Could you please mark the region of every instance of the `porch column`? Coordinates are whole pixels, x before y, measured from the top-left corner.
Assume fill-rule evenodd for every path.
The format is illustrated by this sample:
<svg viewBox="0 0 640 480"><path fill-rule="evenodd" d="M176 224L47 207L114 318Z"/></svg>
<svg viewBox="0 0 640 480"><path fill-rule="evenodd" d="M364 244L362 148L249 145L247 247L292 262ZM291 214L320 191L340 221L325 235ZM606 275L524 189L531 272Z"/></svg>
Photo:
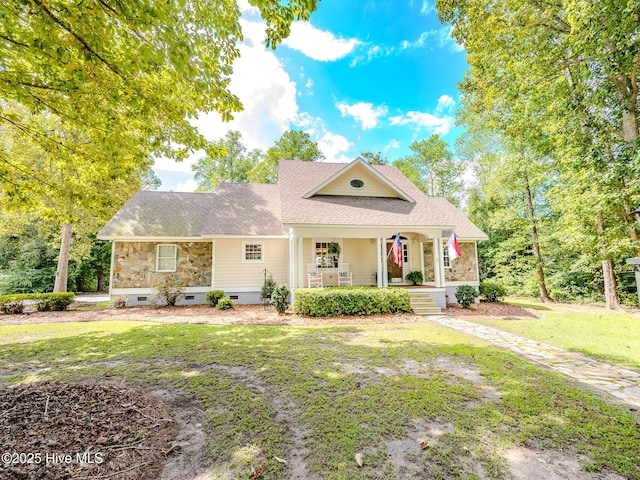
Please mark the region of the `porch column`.
<svg viewBox="0 0 640 480"><path fill-rule="evenodd" d="M299 236L296 240L297 260L298 264L297 273L298 274L296 288L305 288L305 283L304 281L305 277L304 272L305 264L304 266L303 249L303 238Z"/></svg>
<svg viewBox="0 0 640 480"><path fill-rule="evenodd" d="M386 248L387 242L384 236L381 240L381 246L382 246L381 250L382 266L382 287L389 287L388 276L388 270L387 253Z"/></svg>
<svg viewBox="0 0 640 480"><path fill-rule="evenodd" d="M445 276L442 251L443 253L443 245L442 238L437 237L435 240L435 263L434 267L435 271L435 279L436 287L445 287Z"/></svg>
<svg viewBox="0 0 640 480"><path fill-rule="evenodd" d="M383 239L378 237L377 239L377 251L376 249L377 255L377 286L382 288L383 284L382 250Z"/></svg>
<svg viewBox="0 0 640 480"><path fill-rule="evenodd" d="M297 280L296 270L298 261L297 262L296 247L296 238L292 229L289 232L289 275L288 284L291 291L295 288Z"/></svg>

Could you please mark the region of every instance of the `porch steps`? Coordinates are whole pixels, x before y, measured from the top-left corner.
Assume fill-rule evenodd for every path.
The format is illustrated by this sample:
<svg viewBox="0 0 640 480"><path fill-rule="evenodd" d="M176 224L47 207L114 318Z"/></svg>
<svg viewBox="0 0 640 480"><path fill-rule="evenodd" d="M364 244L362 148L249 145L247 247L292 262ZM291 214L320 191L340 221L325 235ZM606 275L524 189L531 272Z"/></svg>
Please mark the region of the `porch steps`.
<svg viewBox="0 0 640 480"><path fill-rule="evenodd" d="M442 314L442 310L438 306L426 290L417 290L409 289L411 307L414 313L422 315L438 315Z"/></svg>

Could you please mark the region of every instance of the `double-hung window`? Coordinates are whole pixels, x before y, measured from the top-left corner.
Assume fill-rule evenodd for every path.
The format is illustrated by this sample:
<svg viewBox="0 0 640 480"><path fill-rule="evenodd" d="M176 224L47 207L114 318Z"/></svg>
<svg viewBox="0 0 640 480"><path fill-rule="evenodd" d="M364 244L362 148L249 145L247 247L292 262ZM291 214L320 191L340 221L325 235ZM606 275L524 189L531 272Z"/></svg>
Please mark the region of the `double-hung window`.
<svg viewBox="0 0 640 480"><path fill-rule="evenodd" d="M446 268L451 268L451 259L450 259L448 247L444 246L443 249L443 266Z"/></svg>
<svg viewBox="0 0 640 480"><path fill-rule="evenodd" d="M161 244L157 246L157 257L156 272L176 272L177 245L165 245Z"/></svg>
<svg viewBox="0 0 640 480"><path fill-rule="evenodd" d="M331 242L319 241L314 242L315 248L314 252L315 256L315 263L318 268L338 268L338 255L333 251L331 251L330 244Z"/></svg>
<svg viewBox="0 0 640 480"><path fill-rule="evenodd" d="M243 242L242 255L242 263L264 263L264 242Z"/></svg>

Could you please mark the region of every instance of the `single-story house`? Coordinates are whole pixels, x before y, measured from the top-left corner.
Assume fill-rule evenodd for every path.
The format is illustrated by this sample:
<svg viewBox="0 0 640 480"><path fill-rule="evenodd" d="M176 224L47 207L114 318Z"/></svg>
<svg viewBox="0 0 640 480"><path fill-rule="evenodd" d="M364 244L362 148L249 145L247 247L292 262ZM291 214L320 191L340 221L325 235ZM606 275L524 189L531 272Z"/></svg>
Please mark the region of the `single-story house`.
<svg viewBox="0 0 640 480"><path fill-rule="evenodd" d="M323 286L338 285L340 269L347 270L350 284L381 287L406 284L406 275L413 271L422 271L425 288L438 306L443 309L448 301L455 301L454 291L460 284L479 285L477 242L489 238L445 198L428 197L395 167L370 165L359 157L350 163L281 161L278 184L221 183L214 193L193 193L140 191L99 231L98 238L112 241L110 296L127 295L130 306L150 302L153 286L169 278L185 285L184 304L203 303L206 291L219 288L238 303L260 303L260 292L266 275L272 276L276 283L288 285L291 290L308 286L312 277L321 276ZM457 235L461 256L452 261L445 245L452 231ZM400 239L401 265L396 264L390 252L398 234Z"/></svg>

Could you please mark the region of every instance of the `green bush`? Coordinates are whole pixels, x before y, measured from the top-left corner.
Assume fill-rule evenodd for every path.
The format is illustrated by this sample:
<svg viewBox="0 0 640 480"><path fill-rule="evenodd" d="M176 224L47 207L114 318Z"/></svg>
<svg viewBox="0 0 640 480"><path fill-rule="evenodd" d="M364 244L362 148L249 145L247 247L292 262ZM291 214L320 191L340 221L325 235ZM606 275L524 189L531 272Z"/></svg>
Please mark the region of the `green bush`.
<svg viewBox="0 0 640 480"><path fill-rule="evenodd" d="M235 303L229 297L223 296L218 301L216 306L219 310L223 310L234 309L235 307Z"/></svg>
<svg viewBox="0 0 640 480"><path fill-rule="evenodd" d="M160 305L175 306L177 302L184 293L184 286L182 283L171 280L166 280L155 286L152 290L154 296Z"/></svg>
<svg viewBox="0 0 640 480"><path fill-rule="evenodd" d="M261 289L260 299L262 300L271 298L275 288L276 288L276 282L271 275L266 278Z"/></svg>
<svg viewBox="0 0 640 480"><path fill-rule="evenodd" d="M406 275L405 279L413 283L413 285L422 285L424 279L423 275L421 271L413 271Z"/></svg>
<svg viewBox="0 0 640 480"><path fill-rule="evenodd" d="M216 307L219 301L223 296L224 298L224 291L222 290L211 290L205 294L205 299L212 307Z"/></svg>
<svg viewBox="0 0 640 480"><path fill-rule="evenodd" d="M4 313L22 313L27 301L32 301L38 311L64 311L74 301L75 295L71 292L59 292L55 293L34 293L6 295L0 296L0 310Z"/></svg>
<svg viewBox="0 0 640 480"><path fill-rule="evenodd" d="M278 286L273 290L271 304L275 307L279 314L281 314L285 312L289 305L288 298L290 292L287 286L283 284Z"/></svg>
<svg viewBox="0 0 640 480"><path fill-rule="evenodd" d="M481 282L479 286L479 293L483 300L492 303L499 302L503 299L506 294L506 289L501 285L497 283L491 282Z"/></svg>
<svg viewBox="0 0 640 480"><path fill-rule="evenodd" d="M475 299L478 295L478 293L474 287L470 285L460 285L456 290L455 295L457 299L459 304L464 308L469 308L471 304L475 301Z"/></svg>
<svg viewBox="0 0 640 480"><path fill-rule="evenodd" d="M348 287L330 288L295 289L293 307L295 313L317 317L343 315L364 315L385 314L401 312L407 312L411 311L409 293L403 288Z"/></svg>
<svg viewBox="0 0 640 480"><path fill-rule="evenodd" d="M42 294L43 298L37 303L36 307L38 311L64 311L74 301L75 295L70 292L60 292L56 293Z"/></svg>

